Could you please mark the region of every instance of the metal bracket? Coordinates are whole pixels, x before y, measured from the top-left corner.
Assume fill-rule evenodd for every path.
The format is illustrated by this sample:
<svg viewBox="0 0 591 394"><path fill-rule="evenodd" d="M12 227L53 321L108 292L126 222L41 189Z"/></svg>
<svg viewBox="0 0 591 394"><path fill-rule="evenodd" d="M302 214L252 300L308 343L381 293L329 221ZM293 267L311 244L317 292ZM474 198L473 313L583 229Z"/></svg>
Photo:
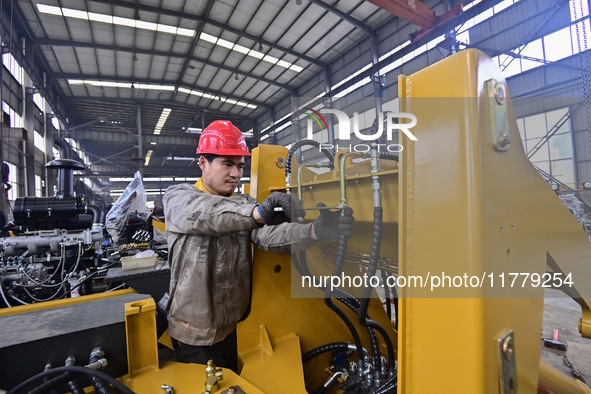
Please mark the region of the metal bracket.
<svg viewBox="0 0 591 394"><path fill-rule="evenodd" d="M493 148L497 151L502 152L506 151L510 148L511 138L509 132L509 126L507 108L507 97L506 84L502 82L492 79L485 82L485 89L487 94L488 108L490 123L489 125L491 134Z"/></svg>
<svg viewBox="0 0 591 394"><path fill-rule="evenodd" d="M498 351L500 394L513 394L517 393L517 388L516 355L515 348L514 333L512 329L497 339Z"/></svg>

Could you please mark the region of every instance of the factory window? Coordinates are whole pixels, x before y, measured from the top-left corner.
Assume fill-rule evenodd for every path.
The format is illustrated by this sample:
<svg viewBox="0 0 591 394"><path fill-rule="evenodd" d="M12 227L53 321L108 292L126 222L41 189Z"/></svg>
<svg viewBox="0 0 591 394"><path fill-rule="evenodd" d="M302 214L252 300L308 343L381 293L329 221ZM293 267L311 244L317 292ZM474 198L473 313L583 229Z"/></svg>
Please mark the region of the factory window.
<svg viewBox="0 0 591 394"><path fill-rule="evenodd" d="M45 144L43 136L38 132L39 131L34 130L34 146L43 152L45 152Z"/></svg>
<svg viewBox="0 0 591 394"><path fill-rule="evenodd" d="M8 104L3 101L2 103L2 107L3 111L9 115L10 121L10 126L8 127L18 128L22 128L23 126L23 121L21 116L11 108Z"/></svg>
<svg viewBox="0 0 591 394"><path fill-rule="evenodd" d="M41 94L39 93L34 93L33 96L33 101L38 108L39 110L43 111L45 108L45 100Z"/></svg>
<svg viewBox="0 0 591 394"><path fill-rule="evenodd" d="M42 197L43 195L43 191L42 186L43 188L43 182L40 175L35 175L35 196L38 197Z"/></svg>
<svg viewBox="0 0 591 394"><path fill-rule="evenodd" d="M8 199L9 201L13 201L20 196L18 191L19 189L17 168L14 164L10 163L7 163L9 167L9 184L12 186L10 190L8 190Z"/></svg>
<svg viewBox="0 0 591 394"><path fill-rule="evenodd" d="M517 121L523 144L525 150L527 155L531 155L530 160L536 167L567 185L571 186L575 186L573 145L570 121L562 122L563 118L568 113L568 107L555 110L518 119ZM542 145L537 145L549 133L553 135Z"/></svg>
<svg viewBox="0 0 591 394"><path fill-rule="evenodd" d="M2 54L2 60L4 65L14 77L19 84L23 85L24 75L23 69L13 56L9 53Z"/></svg>

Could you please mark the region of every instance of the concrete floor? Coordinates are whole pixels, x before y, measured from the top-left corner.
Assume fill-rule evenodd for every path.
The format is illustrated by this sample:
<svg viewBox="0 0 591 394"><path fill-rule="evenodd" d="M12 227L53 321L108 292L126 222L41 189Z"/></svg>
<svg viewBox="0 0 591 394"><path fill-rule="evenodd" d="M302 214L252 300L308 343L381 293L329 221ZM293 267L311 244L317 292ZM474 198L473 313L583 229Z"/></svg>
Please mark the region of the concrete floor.
<svg viewBox="0 0 591 394"><path fill-rule="evenodd" d="M559 330L559 341L567 343L567 350L564 351L547 347L541 341L541 358L560 370L571 376L576 376L577 372L583 378L588 385L591 385L591 339L584 338L578 331L578 322L581 315L581 307L573 300L558 290L547 290L545 295L544 316L542 334L542 338L552 338L554 328ZM572 367L567 366L565 359L572 365Z"/></svg>

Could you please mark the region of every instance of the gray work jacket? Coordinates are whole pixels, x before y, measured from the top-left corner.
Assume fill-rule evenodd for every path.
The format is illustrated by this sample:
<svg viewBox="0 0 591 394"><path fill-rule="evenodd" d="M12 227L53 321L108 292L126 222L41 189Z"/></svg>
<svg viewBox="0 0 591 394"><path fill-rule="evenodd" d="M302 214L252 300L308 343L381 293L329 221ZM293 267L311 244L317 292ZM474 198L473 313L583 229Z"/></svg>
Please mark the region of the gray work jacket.
<svg viewBox="0 0 591 394"><path fill-rule="evenodd" d="M262 227L252 218L252 211L257 204L256 200L247 195L228 197L212 195L201 191L191 184L181 184L169 187L164 195L163 200L171 275L169 292L170 296L167 310L169 323L168 332L171 337L191 345L210 345L221 341L234 330L236 324L246 311L250 300L252 260L252 243L265 250L289 253L293 247L301 250L314 243L309 236L311 224L284 223L279 225Z"/></svg>

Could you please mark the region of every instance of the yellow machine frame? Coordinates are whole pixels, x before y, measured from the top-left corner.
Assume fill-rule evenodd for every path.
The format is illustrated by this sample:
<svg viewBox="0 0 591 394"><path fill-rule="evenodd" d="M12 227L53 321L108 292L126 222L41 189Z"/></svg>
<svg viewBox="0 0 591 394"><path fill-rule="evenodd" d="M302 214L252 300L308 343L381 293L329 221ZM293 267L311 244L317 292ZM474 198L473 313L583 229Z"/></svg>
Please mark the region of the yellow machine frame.
<svg viewBox="0 0 591 394"><path fill-rule="evenodd" d="M476 50L466 50L412 75L399 77L400 110L416 115L418 122L413 131L419 141L404 140L399 162L380 160L380 171L370 175L369 162L354 162L354 156L337 155L334 171L319 176L294 162L293 173L298 173L299 188L305 207L322 201L331 206L343 201L339 192L346 188L347 204L355 210L355 234L349 243L346 272L362 272L373 221L371 175L379 178L385 217L381 253L381 267L398 276L426 276L431 273L465 274L477 276L507 272L543 273L550 267L555 273L572 273L576 288L567 289L582 305L581 333L591 337L590 296L579 282L591 277L591 251L589 241L575 219L525 158L506 84L494 62ZM440 393L536 393L539 385L561 393L590 393L589 387L540 362L540 338L544 296L542 287L512 289L492 286L473 289L439 289L436 293L421 287L400 288L399 332L395 331L378 297L372 299L368 313L386 329L395 346L398 365L398 393L411 394ZM328 353L302 364L302 354L325 343L351 341L350 334L340 319L327 308L321 296L299 291L299 276L293 272L290 257L255 249L250 314L237 327L241 374L223 370L223 380L216 380L221 372L210 366L158 361L154 300L142 301L126 305L127 345L129 373L119 379L137 393L160 393L165 384L179 393L204 391L206 383L211 392L226 392L235 385L248 393L301 393L314 391L330 377ZM253 150L249 193L261 202L274 190L298 192L298 187L285 185L286 147L262 145ZM316 273L330 273L334 264L329 241L322 241L307 251ZM360 325L356 324L365 345L370 339ZM381 354L386 354L384 342L380 341ZM307 221L318 215L309 211ZM341 168L347 179L341 184ZM91 298L81 297L75 301L80 303ZM52 307L49 302L38 307ZM347 312L353 322L357 317Z"/></svg>

